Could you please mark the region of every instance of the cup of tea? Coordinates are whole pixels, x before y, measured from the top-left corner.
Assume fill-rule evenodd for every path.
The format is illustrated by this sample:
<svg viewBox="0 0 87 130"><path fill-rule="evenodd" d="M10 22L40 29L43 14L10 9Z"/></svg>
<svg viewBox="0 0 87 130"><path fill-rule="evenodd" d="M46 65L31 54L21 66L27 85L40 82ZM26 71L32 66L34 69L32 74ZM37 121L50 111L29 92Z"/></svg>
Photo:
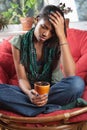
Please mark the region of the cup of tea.
<svg viewBox="0 0 87 130"><path fill-rule="evenodd" d="M39 81L34 83L34 89L39 93L37 94L43 95L44 94L48 94L50 89L50 83L48 82L43 81Z"/></svg>

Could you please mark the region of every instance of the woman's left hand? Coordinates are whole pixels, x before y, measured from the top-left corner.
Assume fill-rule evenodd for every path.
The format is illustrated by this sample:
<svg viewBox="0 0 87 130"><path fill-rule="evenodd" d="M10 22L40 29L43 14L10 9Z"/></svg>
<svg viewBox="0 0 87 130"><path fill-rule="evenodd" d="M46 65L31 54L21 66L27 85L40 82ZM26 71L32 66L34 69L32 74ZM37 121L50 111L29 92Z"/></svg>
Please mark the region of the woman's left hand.
<svg viewBox="0 0 87 130"><path fill-rule="evenodd" d="M32 103L38 106L45 106L43 105L47 104L48 99L48 95L47 94L41 95L40 95L35 91L37 90L32 89L30 91L29 89L29 94L28 95Z"/></svg>
<svg viewBox="0 0 87 130"><path fill-rule="evenodd" d="M49 16L50 19L49 19L53 26L54 26L55 30L56 33L59 38L60 42L62 40L60 39L67 37L65 36L64 27L64 19L58 11L56 12L51 12Z"/></svg>

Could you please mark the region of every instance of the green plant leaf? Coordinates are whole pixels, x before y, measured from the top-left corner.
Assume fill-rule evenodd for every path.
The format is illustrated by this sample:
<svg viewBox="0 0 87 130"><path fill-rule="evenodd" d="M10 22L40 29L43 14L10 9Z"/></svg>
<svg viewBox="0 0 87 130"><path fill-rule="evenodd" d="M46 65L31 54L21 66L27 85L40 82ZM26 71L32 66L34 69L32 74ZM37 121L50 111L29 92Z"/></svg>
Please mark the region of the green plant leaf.
<svg viewBox="0 0 87 130"><path fill-rule="evenodd" d="M12 3L10 3L11 7L12 8L18 8L18 4L10 2Z"/></svg>
<svg viewBox="0 0 87 130"><path fill-rule="evenodd" d="M29 8L33 8L35 6L36 0L28 0L26 3L26 4Z"/></svg>

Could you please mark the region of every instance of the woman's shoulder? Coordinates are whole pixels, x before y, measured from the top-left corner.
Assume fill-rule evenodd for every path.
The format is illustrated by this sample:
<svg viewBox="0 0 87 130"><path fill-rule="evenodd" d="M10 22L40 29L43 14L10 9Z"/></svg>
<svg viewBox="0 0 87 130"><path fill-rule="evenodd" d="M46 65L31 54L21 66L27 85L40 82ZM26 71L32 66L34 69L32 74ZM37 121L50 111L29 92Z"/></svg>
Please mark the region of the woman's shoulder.
<svg viewBox="0 0 87 130"><path fill-rule="evenodd" d="M18 49L20 49L20 45L23 35L16 35L12 37L10 41L10 43Z"/></svg>

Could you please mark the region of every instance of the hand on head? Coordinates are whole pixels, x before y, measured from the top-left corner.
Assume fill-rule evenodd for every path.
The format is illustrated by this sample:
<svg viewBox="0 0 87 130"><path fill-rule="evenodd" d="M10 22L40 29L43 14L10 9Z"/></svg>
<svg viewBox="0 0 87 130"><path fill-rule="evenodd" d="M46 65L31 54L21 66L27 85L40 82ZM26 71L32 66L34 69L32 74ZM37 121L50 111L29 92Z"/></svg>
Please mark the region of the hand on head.
<svg viewBox="0 0 87 130"><path fill-rule="evenodd" d="M52 32L55 32L51 34L53 35L54 34L55 35L56 34L58 39L61 41L62 38L66 37L66 29L65 24L64 15L60 8L56 7L58 6L51 5L49 5L43 8L38 16L39 20L42 19L49 21L51 23L53 30Z"/></svg>
<svg viewBox="0 0 87 130"><path fill-rule="evenodd" d="M64 19L62 15L61 17L61 15L58 11L54 12L51 11L49 15L49 19L55 29L55 31L58 37L62 36L60 35L65 35L64 28Z"/></svg>

